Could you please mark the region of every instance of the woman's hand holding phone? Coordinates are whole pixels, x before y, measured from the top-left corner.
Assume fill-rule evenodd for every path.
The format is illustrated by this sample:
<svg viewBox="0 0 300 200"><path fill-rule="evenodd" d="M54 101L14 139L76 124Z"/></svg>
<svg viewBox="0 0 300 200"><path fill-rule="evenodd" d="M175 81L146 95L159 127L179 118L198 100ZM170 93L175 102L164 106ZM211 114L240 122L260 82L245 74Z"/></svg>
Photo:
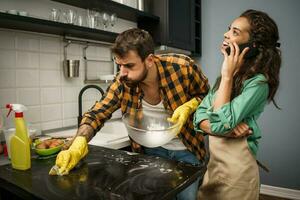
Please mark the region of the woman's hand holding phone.
<svg viewBox="0 0 300 200"><path fill-rule="evenodd" d="M229 55L227 52L227 50L223 49L221 49L221 53L222 52L224 56L224 60L222 66L221 72L222 78L230 78L230 80L239 68L243 62L245 54L246 54L249 49L249 47L244 48L240 54L240 49L236 42L233 43L229 43L230 53Z"/></svg>

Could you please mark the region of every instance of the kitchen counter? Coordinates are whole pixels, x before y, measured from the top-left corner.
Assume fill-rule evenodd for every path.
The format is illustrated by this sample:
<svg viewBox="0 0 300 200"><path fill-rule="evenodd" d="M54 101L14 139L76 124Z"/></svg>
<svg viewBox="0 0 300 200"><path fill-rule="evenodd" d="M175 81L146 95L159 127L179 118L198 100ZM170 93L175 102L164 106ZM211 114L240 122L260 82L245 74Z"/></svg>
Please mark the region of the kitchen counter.
<svg viewBox="0 0 300 200"><path fill-rule="evenodd" d="M130 146L130 143L127 130L123 122L119 119L114 119L106 122L99 132L95 135L89 143L89 144L99 146L115 149L120 149L125 147ZM73 137L75 134L76 136L77 128L72 128L74 129L69 129L61 131L52 131L46 134L52 137L66 137L64 138Z"/></svg>
<svg viewBox="0 0 300 200"><path fill-rule="evenodd" d="M55 162L55 158L43 159L38 158L32 159L32 168L26 171L20 171L12 169L10 165L0 166L0 199L11 199L10 195L16 196L16 198L29 199L90 199L101 199L105 200L110 199L130 199L144 200L171 199L179 192L188 186L199 177L204 175L205 170L200 167L164 159L157 157L135 154L124 151L89 145L89 152L85 159L80 162L79 166L72 170L68 176L49 176L48 172Z"/></svg>

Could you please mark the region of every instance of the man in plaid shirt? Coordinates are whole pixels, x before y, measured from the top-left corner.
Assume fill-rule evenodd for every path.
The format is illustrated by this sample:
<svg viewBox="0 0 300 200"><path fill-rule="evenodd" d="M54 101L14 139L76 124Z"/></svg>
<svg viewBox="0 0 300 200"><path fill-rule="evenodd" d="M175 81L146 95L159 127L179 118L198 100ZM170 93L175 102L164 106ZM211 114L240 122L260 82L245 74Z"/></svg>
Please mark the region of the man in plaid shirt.
<svg viewBox="0 0 300 200"><path fill-rule="evenodd" d="M164 109L174 111L171 121L181 123L181 129L177 137L161 147L153 148L146 148L131 140L131 144L133 151L163 157L169 159L185 162L197 165L202 165L205 153L203 135L195 133L192 121L192 115L201 101L207 93L209 89L208 81L201 71L196 65L192 59L184 55L172 54L154 55L154 43L149 33L143 30L135 28L121 33L116 39L115 43L112 50L115 55L115 61L118 66L120 71L99 102L96 102L94 106L84 115L75 139L70 148L78 150L77 155L63 151L58 155L56 164L59 167L62 174L67 174L80 159L86 155L87 151L87 143L101 128L104 124L106 120L110 119L113 112L120 108L123 114L128 113L134 113L139 108ZM177 199L186 199L190 200L195 199L198 187L198 180L183 191L177 195ZM76 163L67 165L63 162ZM72 148L73 144L77 147Z"/></svg>

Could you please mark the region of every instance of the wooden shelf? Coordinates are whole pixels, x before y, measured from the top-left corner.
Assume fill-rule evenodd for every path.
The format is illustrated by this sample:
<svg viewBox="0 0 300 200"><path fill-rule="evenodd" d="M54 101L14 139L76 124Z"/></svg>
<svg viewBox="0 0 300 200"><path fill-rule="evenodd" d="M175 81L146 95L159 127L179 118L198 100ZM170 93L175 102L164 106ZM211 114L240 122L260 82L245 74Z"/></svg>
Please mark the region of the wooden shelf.
<svg viewBox="0 0 300 200"><path fill-rule="evenodd" d="M95 29L63 23L47 20L30 17L16 15L5 13L0 13L0 27L3 28L22 30L35 32L52 34L64 36L75 37L100 41L106 42L113 43L118 34L116 33Z"/></svg>
<svg viewBox="0 0 300 200"><path fill-rule="evenodd" d="M159 17L149 13L141 11L137 9L118 3L111 0L51 0L53 1L62 3L86 9L94 9L100 12L116 13L119 18L125 19L131 21L137 22L138 24L146 22L155 23L159 23L160 18Z"/></svg>

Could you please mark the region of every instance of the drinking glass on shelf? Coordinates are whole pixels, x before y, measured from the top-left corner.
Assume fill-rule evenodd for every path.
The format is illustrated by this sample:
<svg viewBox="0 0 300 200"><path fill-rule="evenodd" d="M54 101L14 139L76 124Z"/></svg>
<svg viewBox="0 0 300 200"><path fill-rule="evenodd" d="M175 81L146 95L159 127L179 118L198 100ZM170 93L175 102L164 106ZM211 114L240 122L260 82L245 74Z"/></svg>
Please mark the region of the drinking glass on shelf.
<svg viewBox="0 0 300 200"><path fill-rule="evenodd" d="M104 28L104 30L107 29L107 28L109 24L110 19L110 15L108 13L104 12L103 12L101 16L102 16L102 21Z"/></svg>
<svg viewBox="0 0 300 200"><path fill-rule="evenodd" d="M51 11L50 16L50 20L58 22L60 18L60 10L55 8L52 8Z"/></svg>
<svg viewBox="0 0 300 200"><path fill-rule="evenodd" d="M97 24L97 12L93 10L87 9L87 24L89 28L95 28Z"/></svg>
<svg viewBox="0 0 300 200"><path fill-rule="evenodd" d="M116 23L117 19L118 19L116 13L113 13L110 17L110 21L111 29L113 32L113 28Z"/></svg>
<svg viewBox="0 0 300 200"><path fill-rule="evenodd" d="M76 18L76 12L70 9L68 11L64 13L65 18L67 23L71 24L75 24Z"/></svg>
<svg viewBox="0 0 300 200"><path fill-rule="evenodd" d="M80 14L77 18L77 25L79 26L83 26L83 20L81 15Z"/></svg>

